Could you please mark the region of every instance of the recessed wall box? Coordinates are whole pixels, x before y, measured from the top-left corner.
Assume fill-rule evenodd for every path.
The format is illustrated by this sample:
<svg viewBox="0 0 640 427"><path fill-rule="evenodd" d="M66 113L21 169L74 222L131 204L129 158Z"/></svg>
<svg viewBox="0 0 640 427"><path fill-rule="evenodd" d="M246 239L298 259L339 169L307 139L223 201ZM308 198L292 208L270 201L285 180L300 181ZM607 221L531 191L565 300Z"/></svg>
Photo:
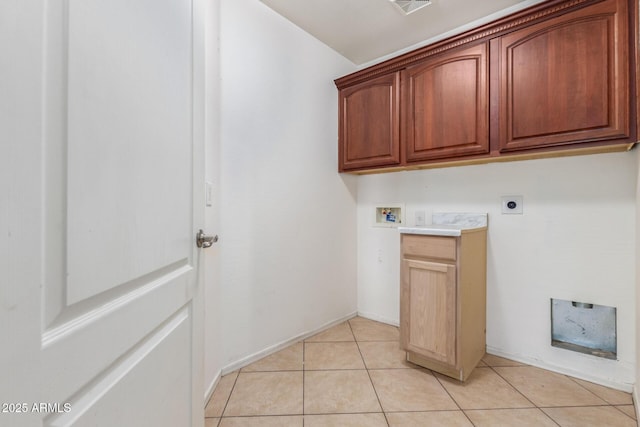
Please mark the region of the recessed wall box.
<svg viewBox="0 0 640 427"><path fill-rule="evenodd" d="M582 302L555 299L551 299L551 324L552 346L613 360L617 360L617 343L616 308L612 307Z"/></svg>
<svg viewBox="0 0 640 427"><path fill-rule="evenodd" d="M375 208L375 217L374 226L385 227L397 227L404 224L404 204L378 204Z"/></svg>

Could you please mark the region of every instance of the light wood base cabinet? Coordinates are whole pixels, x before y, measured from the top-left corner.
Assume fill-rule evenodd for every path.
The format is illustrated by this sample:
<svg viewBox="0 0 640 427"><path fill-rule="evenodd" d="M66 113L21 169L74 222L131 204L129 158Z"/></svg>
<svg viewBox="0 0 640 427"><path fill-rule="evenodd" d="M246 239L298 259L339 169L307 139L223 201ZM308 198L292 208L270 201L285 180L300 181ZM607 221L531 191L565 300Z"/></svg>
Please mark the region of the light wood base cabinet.
<svg viewBox="0 0 640 427"><path fill-rule="evenodd" d="M457 379L464 382L485 354L486 314L486 228L464 231L460 237L451 237L405 234L401 235L402 263L401 267L400 318L400 346L406 351L408 361Z"/></svg>

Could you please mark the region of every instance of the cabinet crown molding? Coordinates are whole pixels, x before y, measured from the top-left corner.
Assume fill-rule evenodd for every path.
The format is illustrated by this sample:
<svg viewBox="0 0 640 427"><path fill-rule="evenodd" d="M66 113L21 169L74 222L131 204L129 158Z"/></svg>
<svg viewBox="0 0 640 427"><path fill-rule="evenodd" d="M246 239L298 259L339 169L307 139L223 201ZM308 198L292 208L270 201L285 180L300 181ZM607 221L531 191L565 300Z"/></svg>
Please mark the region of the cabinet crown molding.
<svg viewBox="0 0 640 427"><path fill-rule="evenodd" d="M412 51L334 80L335 86L339 89L359 83L380 75L400 70L424 59L464 45L468 45L482 40L486 40L539 21L557 15L591 4L600 2L605 0L553 0L535 5L487 24Z"/></svg>

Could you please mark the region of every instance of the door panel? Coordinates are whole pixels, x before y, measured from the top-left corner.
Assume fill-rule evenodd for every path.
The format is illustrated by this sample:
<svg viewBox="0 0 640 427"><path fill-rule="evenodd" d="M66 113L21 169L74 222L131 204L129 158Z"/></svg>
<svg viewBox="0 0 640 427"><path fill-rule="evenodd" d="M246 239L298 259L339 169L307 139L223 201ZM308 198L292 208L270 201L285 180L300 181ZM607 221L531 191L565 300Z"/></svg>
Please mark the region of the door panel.
<svg viewBox="0 0 640 427"><path fill-rule="evenodd" d="M57 327L45 331L42 338L42 365L48 380L42 391L46 401L53 401L60 396L70 396L90 379L106 370L111 370L113 361L132 349L158 326L177 311L185 302L185 294L188 294L189 283L185 280L170 280L168 284L164 280L109 302L108 306L74 317Z"/></svg>
<svg viewBox="0 0 640 427"><path fill-rule="evenodd" d="M67 304L71 305L174 264L178 268L187 263L191 252L191 240L185 239L185 230L190 229L191 213L190 67L191 10L188 0L136 0L133 8L128 1L74 0L68 4L68 44L62 47L68 59L67 106L67 279L66 288Z"/></svg>
<svg viewBox="0 0 640 427"><path fill-rule="evenodd" d="M153 426L191 426L191 407L188 400L175 399L175 395L186 395L190 394L191 374L191 329L189 308L184 308L174 315L164 324L129 351L123 359L95 378L90 384L74 397L73 412L53 415L45 419L44 426L59 427L71 425L76 426L99 427L148 425ZM123 400L123 396L129 397Z"/></svg>
<svg viewBox="0 0 640 427"><path fill-rule="evenodd" d="M2 372L8 372L9 391L2 387L2 401L69 405L69 410L9 415L10 425L85 426L196 426L203 425L202 344L199 254L194 238L204 219L202 109L204 41L201 0L33 0L10 3L9 9L27 25L23 34L36 31L35 37L17 36L7 54L16 58L35 49L42 53L23 61L38 73L11 74L15 86L38 87L40 100L14 119L25 125L10 131L11 159L9 175L35 177L8 182L9 193L31 195L11 205L12 218L2 236L21 235L21 240L1 238L26 264L4 276L0 297L18 288L22 293L11 309L0 303L1 320L16 327L9 334L13 356L0 359ZM19 103L22 95L17 90L9 92L10 102ZM41 126L39 136L22 131L30 126Z"/></svg>

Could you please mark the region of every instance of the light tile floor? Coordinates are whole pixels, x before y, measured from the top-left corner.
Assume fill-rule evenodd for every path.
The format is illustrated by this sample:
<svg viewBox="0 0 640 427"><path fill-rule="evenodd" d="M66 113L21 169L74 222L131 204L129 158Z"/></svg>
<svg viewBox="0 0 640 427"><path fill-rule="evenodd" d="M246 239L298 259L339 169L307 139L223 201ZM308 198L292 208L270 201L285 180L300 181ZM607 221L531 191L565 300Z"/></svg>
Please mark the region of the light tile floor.
<svg viewBox="0 0 640 427"><path fill-rule="evenodd" d="M351 427L384 427L435 426L476 427L491 426L636 427L634 406L630 394L487 354L464 384L439 374L420 368L405 361L405 353L398 348L398 328L362 318L356 317L296 344L221 378L206 408L206 427L276 427Z"/></svg>

